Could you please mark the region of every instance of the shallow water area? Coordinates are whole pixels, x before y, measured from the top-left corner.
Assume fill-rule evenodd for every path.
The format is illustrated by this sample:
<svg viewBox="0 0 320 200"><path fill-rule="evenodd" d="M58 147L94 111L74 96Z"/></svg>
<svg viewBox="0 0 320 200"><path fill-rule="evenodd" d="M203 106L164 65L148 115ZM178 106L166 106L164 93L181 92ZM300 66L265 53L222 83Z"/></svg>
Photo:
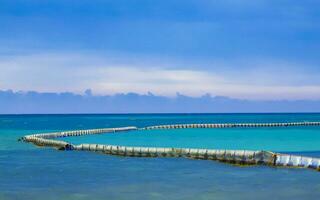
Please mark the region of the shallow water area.
<svg viewBox="0 0 320 200"><path fill-rule="evenodd" d="M160 147L200 148L213 149L255 150L263 150L283 152L319 151L320 141L320 127L315 126L311 127L305 127L301 126L299 127L253 128L230 128L190 129L171 129L149 130L142 130L123 132L88 135L75 137L58 138L60 139L75 144L87 143L96 144L106 144L124 146Z"/></svg>

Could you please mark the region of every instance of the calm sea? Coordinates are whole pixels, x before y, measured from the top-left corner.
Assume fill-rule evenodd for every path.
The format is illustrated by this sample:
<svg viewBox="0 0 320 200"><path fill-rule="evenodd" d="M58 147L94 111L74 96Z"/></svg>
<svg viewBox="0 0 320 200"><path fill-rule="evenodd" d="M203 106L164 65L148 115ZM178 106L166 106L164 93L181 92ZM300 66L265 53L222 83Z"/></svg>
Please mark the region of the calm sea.
<svg viewBox="0 0 320 200"><path fill-rule="evenodd" d="M320 114L134 114L126 115L0 115L0 200L13 199L71 199L164 199L311 199L318 199L320 195L320 173L312 170L275 168L261 166L247 167L238 167L212 161L194 160L179 158L129 158L109 156L87 152L58 151L47 148L38 148L30 144L17 142L18 138L26 134L41 132L109 127L133 126L142 127L163 124L197 123L284 122L307 121L320 121ZM320 157L320 127L292 127L288 128L269 128L205 129L136 131L125 133L65 138L65 140L75 143L88 143L115 144L133 146L162 146L206 148L268 150Z"/></svg>

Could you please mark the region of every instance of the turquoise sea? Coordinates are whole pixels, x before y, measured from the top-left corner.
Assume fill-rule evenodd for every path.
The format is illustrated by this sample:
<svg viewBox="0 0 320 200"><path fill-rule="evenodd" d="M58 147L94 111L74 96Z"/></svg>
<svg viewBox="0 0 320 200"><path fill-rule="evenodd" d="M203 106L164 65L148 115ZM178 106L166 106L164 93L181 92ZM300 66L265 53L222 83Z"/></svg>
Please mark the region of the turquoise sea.
<svg viewBox="0 0 320 200"><path fill-rule="evenodd" d="M43 132L110 127L132 126L143 127L152 125L190 123L244 123L314 121L320 121L320 114L295 114L138 114L116 115L0 115L0 199L30 199L34 200L43 199L140 199L278 199L318 199L320 195L320 173L313 170L276 168L262 166L244 167L238 167L213 161L191 160L180 158L131 158L103 155L90 152L58 151L48 148L39 148L29 144L18 142L18 138L26 134ZM135 131L123 133L63 138L74 143L94 143L136 146L165 146L223 149L238 149L267 150L320 157L320 127L291 127L287 128L266 128L208 129L196 129Z"/></svg>

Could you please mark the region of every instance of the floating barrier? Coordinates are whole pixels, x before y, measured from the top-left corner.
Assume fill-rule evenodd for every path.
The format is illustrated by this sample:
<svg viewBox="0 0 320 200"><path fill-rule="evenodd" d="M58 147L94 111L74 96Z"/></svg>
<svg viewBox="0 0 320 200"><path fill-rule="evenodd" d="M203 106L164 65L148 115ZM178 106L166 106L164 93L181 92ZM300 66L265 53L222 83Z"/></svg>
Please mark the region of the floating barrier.
<svg viewBox="0 0 320 200"><path fill-rule="evenodd" d="M238 123L218 124L185 124L165 125L149 126L141 129L143 130L162 129L182 129L189 128L187 129L194 128L245 128L243 127L248 128L267 127L281 127L300 126L320 126L320 122L296 122L292 123Z"/></svg>
<svg viewBox="0 0 320 200"><path fill-rule="evenodd" d="M202 149L184 148L133 147L95 144L86 144L74 145L64 141L56 140L53 138L79 136L84 135L95 134L114 133L126 131L139 130L164 129L201 128L227 128L250 127L276 127L299 126L320 126L320 122L298 122L294 123L278 123L242 124L183 124L169 125L151 126L139 129L133 126L128 127L95 129L67 131L62 132L46 133L27 135L21 138L21 141L30 142L38 146L44 146L53 147L62 150L90 151L112 155L136 157L181 157L194 159L213 160L234 164L247 165L263 165L289 167L310 168L320 171L320 158L316 158L292 155L283 154L266 151L229 150Z"/></svg>

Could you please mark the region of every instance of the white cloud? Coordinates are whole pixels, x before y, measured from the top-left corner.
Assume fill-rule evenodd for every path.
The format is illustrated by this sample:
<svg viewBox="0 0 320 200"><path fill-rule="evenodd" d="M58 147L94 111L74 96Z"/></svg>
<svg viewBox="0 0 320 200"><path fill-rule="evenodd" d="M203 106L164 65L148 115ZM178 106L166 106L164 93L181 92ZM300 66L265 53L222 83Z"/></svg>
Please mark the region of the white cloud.
<svg viewBox="0 0 320 200"><path fill-rule="evenodd" d="M271 63L272 68L265 64L258 66L253 70L225 72L220 71L195 69L190 67L186 68L174 68L167 66L144 64L128 64L109 62L106 58L84 54L41 54L39 55L32 55L5 57L0 58L0 89L29 90L58 92L69 91L81 93L86 89L90 88L97 94L112 94L122 92L130 92L145 93L149 91L159 95L173 96L178 92L192 96L198 96L208 93L215 95L219 95L245 99L320 99L320 84L311 81L298 85L291 80L298 78L302 80L317 76L317 74L304 74L296 70L286 73L287 65L276 63Z"/></svg>

